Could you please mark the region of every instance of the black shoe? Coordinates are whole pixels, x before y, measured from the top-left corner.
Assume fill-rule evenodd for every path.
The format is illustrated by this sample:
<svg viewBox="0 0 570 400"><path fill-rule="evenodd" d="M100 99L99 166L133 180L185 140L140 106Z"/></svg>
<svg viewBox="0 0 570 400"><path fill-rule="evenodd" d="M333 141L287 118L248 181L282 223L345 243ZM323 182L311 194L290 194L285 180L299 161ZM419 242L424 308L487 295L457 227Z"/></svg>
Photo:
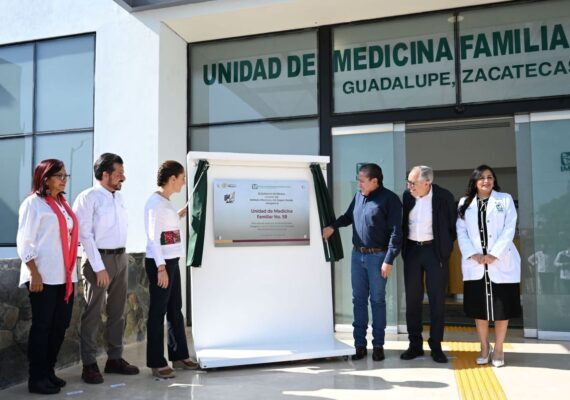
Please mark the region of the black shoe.
<svg viewBox="0 0 570 400"><path fill-rule="evenodd" d="M56 394L60 392L60 387L53 385L48 378L46 378L36 381L28 381L28 389L30 393L45 394Z"/></svg>
<svg viewBox="0 0 570 400"><path fill-rule="evenodd" d="M87 365L83 365L82 378L85 383L92 384L99 384L104 382L103 378L98 367L97 362L92 364Z"/></svg>
<svg viewBox="0 0 570 400"><path fill-rule="evenodd" d="M126 375L134 375L139 374L139 369L135 366L130 364L122 358L118 359L108 359L104 371L106 373L112 373Z"/></svg>
<svg viewBox="0 0 570 400"><path fill-rule="evenodd" d="M359 360L363 358L367 355L367 348L364 346L356 346L356 351L354 355L351 356L352 360Z"/></svg>
<svg viewBox="0 0 570 400"><path fill-rule="evenodd" d="M438 363L447 363L448 361L448 359L441 349L436 349L438 350L432 350L431 352L431 356L434 361Z"/></svg>
<svg viewBox="0 0 570 400"><path fill-rule="evenodd" d="M424 350L421 348L413 347L409 347L406 351L401 354L400 357L403 360L411 360L424 355Z"/></svg>
<svg viewBox="0 0 570 400"><path fill-rule="evenodd" d="M54 385L61 388L62 386L63 388L66 384L66 381L56 376L54 372L51 372L48 376L48 380Z"/></svg>
<svg viewBox="0 0 570 400"><path fill-rule="evenodd" d="M382 346L377 346L379 347L373 347L373 352L372 357L373 361L381 361L385 359L385 357L384 350Z"/></svg>

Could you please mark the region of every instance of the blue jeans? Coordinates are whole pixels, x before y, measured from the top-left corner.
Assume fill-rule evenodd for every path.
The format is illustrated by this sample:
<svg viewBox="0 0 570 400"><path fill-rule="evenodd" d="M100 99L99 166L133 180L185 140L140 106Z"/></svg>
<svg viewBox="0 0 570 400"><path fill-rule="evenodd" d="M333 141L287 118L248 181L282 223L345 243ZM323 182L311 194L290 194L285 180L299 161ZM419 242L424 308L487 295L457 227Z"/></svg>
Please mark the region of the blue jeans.
<svg viewBox="0 0 570 400"><path fill-rule="evenodd" d="M373 339L372 343L374 347L384 346L386 319L386 303L385 299L387 279L381 277L381 267L386 255L385 252L370 254L363 254L353 249L351 263L351 277L353 296L353 311L354 317L353 328L354 346L367 346L366 333L368 325L368 298L370 298L372 313L372 329Z"/></svg>

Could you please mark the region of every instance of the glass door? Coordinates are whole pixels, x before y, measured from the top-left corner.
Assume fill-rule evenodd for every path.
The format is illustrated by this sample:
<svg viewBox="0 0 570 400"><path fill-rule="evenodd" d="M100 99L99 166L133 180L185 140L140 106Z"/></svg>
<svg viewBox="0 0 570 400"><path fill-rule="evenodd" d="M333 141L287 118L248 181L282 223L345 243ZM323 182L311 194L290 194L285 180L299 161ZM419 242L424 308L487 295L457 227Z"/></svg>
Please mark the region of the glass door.
<svg viewBox="0 0 570 400"><path fill-rule="evenodd" d="M358 170L361 165L367 163L376 163L382 168L384 177L384 186L401 196L405 188L405 165L404 124L396 124L387 124L334 128L332 132L333 142L332 160L333 182L333 194L335 214L339 216L345 212L358 189L357 180ZM347 227L341 230L342 243L345 255L344 259L334 265L335 311L335 323L340 330L345 325L350 326L353 322L350 257L352 249L352 229ZM398 280L403 285L402 261L398 258L394 265L395 271L389 280L387 288L387 326L395 328L402 319L398 317L398 292L404 294L403 290L398 291Z"/></svg>
<svg viewBox="0 0 570 400"><path fill-rule="evenodd" d="M516 116L517 161L519 196L519 224L521 243L523 299L525 327L525 335L546 339L570 340L570 320L567 315L570 308L570 110L564 111L524 114Z"/></svg>

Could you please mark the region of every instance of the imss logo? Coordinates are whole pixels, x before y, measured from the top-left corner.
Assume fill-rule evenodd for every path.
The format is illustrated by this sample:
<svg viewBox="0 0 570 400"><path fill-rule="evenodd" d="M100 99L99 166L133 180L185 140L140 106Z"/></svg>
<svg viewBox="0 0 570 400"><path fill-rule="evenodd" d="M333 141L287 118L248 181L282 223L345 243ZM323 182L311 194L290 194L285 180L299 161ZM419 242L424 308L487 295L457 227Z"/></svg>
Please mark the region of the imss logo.
<svg viewBox="0 0 570 400"><path fill-rule="evenodd" d="M227 194L224 194L224 202L229 204L234 203L235 199L235 191Z"/></svg>
<svg viewBox="0 0 570 400"><path fill-rule="evenodd" d="M570 152L562 152L561 155L561 172L570 172Z"/></svg>

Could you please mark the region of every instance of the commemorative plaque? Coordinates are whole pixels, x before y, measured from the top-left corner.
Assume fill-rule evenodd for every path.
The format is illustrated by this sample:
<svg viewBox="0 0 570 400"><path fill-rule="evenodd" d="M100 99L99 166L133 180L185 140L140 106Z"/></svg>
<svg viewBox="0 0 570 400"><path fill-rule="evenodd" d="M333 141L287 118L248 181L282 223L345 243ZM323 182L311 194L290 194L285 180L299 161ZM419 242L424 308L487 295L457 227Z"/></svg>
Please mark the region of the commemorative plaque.
<svg viewBox="0 0 570 400"><path fill-rule="evenodd" d="M213 193L215 246L258 246L291 245L306 245L310 244L309 186L307 181L297 180L255 180L217 179L213 181L214 187Z"/></svg>

